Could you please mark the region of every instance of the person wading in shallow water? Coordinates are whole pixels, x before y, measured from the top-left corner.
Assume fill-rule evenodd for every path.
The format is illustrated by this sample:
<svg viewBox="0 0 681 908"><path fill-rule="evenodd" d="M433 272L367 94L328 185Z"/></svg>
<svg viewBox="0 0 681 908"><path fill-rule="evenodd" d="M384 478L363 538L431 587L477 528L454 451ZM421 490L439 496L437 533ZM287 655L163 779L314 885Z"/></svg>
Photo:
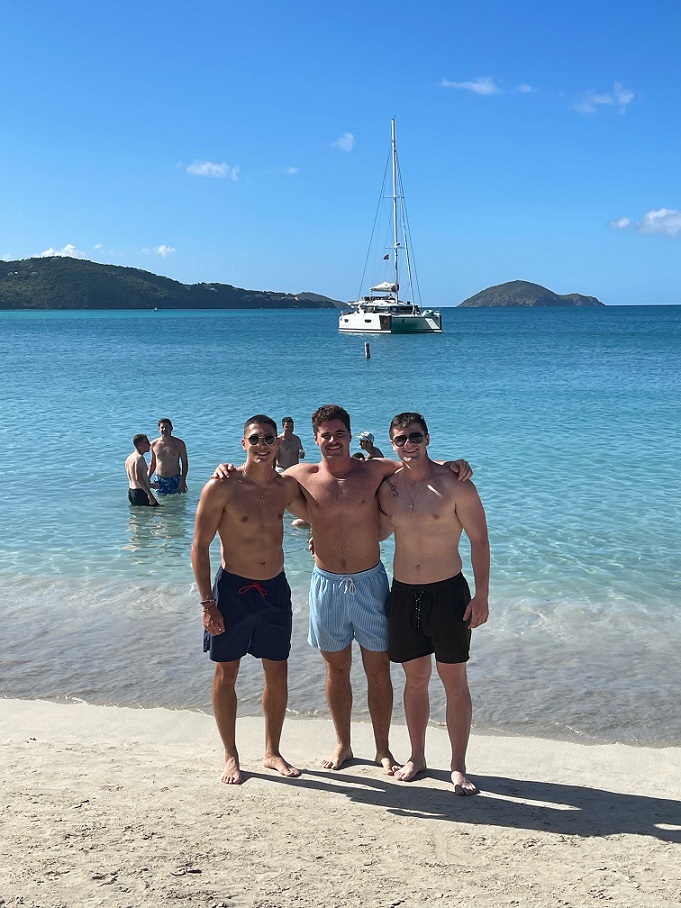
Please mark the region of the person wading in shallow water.
<svg viewBox="0 0 681 908"><path fill-rule="evenodd" d="M182 493L187 491L186 479L189 466L186 445L182 439L172 436L173 426L169 418L160 419L158 424L160 436L151 443L151 461L149 471L158 494L163 495Z"/></svg>
<svg viewBox="0 0 681 908"><path fill-rule="evenodd" d="M327 768L337 770L353 757L351 742L352 692L350 678L353 638L358 642L368 685L368 703L376 746L375 762L391 775L399 766L389 748L389 730L392 712L393 694L388 653L388 630L384 607L389 590L385 570L380 560L377 491L382 481L400 468L399 462L377 458L361 461L350 456L351 431L349 414L341 406L331 404L319 408L312 416L315 443L320 447L320 463L295 465L283 474L297 480L303 491L313 532L315 565L311 582L309 643L321 651L326 664L326 694L336 733L336 747L322 765ZM451 469L464 479L472 474L466 461L451 463ZM218 466L216 476L229 478L230 464Z"/></svg>
<svg viewBox="0 0 681 908"><path fill-rule="evenodd" d="M246 421L242 445L246 452L246 462L236 469L230 482L211 479L203 489L197 511L192 549L192 563L203 610L204 648L215 663L212 697L215 718L224 747L225 759L222 782L238 785L242 780L236 743L237 696L235 687L241 659L247 653L262 660L264 675L263 705L266 737L263 765L287 777L298 777L301 771L284 760L279 748L288 695L287 664L290 649L292 622L291 592L284 573L283 516L285 508L301 518L308 517L305 500L295 479L275 472L274 462L278 444L276 425L269 417L259 414ZM221 545L221 565L211 588L210 545L217 532Z"/></svg>
<svg viewBox="0 0 681 908"><path fill-rule="evenodd" d="M471 725L472 708L466 670L472 630L487 622L490 555L485 513L475 486L469 481L459 482L446 468L429 459L427 448L430 438L425 420L419 413L401 413L390 424L391 443L403 467L384 481L377 492L382 521L382 538L395 531L394 582L386 606L389 631L389 654L392 661L402 663L405 674L404 707L412 751L409 760L394 776L408 783L426 768L425 739L429 715L429 684L432 668L432 653L446 694L446 722L452 748L451 777L455 792L460 795L476 794L477 788L466 775L466 753ZM463 530L470 540L475 593L472 599L463 573L458 547Z"/></svg>

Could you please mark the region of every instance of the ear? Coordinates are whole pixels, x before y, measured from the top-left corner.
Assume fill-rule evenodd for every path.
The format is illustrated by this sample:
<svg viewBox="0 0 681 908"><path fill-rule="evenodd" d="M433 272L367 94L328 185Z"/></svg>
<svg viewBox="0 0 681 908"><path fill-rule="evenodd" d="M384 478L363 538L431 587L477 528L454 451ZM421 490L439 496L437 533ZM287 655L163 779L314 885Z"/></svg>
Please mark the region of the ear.
<svg viewBox="0 0 681 908"><path fill-rule="evenodd" d="M246 439L244 438L242 438L241 445L242 443L242 448L246 451L248 450L247 445Z"/></svg>
<svg viewBox="0 0 681 908"><path fill-rule="evenodd" d="M425 444L427 447L430 443L430 438L429 433L426 433L425 436Z"/></svg>

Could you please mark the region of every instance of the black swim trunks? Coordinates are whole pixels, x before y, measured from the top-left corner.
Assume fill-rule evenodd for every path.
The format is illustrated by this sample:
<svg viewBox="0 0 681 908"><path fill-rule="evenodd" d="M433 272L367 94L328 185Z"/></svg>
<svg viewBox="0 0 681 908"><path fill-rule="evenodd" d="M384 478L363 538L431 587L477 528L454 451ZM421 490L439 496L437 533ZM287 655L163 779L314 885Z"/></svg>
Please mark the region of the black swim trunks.
<svg viewBox="0 0 681 908"><path fill-rule="evenodd" d="M405 662L434 653L438 662L451 664L466 662L469 657L471 632L462 619L471 596L464 574L460 573L454 577L434 583L417 585L407 584L394 580L386 605L389 630L389 655L392 662Z"/></svg>
<svg viewBox="0 0 681 908"><path fill-rule="evenodd" d="M253 580L229 573L221 567L217 572L213 589L216 604L224 619L225 629L224 634L212 635L204 630L204 652L209 652L211 661L226 662L238 660L248 653L255 657L278 661L286 660L290 652L292 621L291 591L284 572L269 580Z"/></svg>
<svg viewBox="0 0 681 908"><path fill-rule="evenodd" d="M147 494L143 489L135 488L129 488L128 493L128 498L131 505L136 506L150 506L151 504L150 500Z"/></svg>

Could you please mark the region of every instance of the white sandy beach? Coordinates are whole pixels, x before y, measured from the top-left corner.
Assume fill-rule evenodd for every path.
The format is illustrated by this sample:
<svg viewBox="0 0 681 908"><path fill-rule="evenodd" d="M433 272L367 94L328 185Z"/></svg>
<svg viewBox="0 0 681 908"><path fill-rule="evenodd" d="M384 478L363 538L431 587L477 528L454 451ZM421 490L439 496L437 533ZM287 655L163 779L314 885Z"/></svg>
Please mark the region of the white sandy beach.
<svg viewBox="0 0 681 908"><path fill-rule="evenodd" d="M282 749L287 758L305 770L298 780L286 780L261 768L263 722L253 718L239 720L238 735L246 783L231 788L218 782L222 753L212 717L190 712L65 705L36 701L0 700L1 769L3 782L0 905L26 908L160 905L232 906L236 908L345 908L435 905L494 906L677 906L681 900L681 749L633 748L621 745L591 746L528 738L473 736L468 763L482 794L467 798L456 797L448 784L448 741L443 729L429 729L429 774L411 784L397 783L372 764L371 727L357 724L353 729L356 761L338 773L319 767L334 737L327 720L286 720ZM395 726L392 738L397 757L407 757L406 730Z"/></svg>

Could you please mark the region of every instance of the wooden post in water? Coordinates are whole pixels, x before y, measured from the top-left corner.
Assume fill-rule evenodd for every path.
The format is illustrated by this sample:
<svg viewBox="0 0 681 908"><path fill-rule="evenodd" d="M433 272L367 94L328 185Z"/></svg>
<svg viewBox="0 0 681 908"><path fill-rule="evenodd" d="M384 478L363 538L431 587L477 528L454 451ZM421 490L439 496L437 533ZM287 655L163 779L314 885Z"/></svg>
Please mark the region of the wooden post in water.
<svg viewBox="0 0 681 908"><path fill-rule="evenodd" d="M369 342L365 342L365 358L370 360L371 356L370 346Z"/></svg>

